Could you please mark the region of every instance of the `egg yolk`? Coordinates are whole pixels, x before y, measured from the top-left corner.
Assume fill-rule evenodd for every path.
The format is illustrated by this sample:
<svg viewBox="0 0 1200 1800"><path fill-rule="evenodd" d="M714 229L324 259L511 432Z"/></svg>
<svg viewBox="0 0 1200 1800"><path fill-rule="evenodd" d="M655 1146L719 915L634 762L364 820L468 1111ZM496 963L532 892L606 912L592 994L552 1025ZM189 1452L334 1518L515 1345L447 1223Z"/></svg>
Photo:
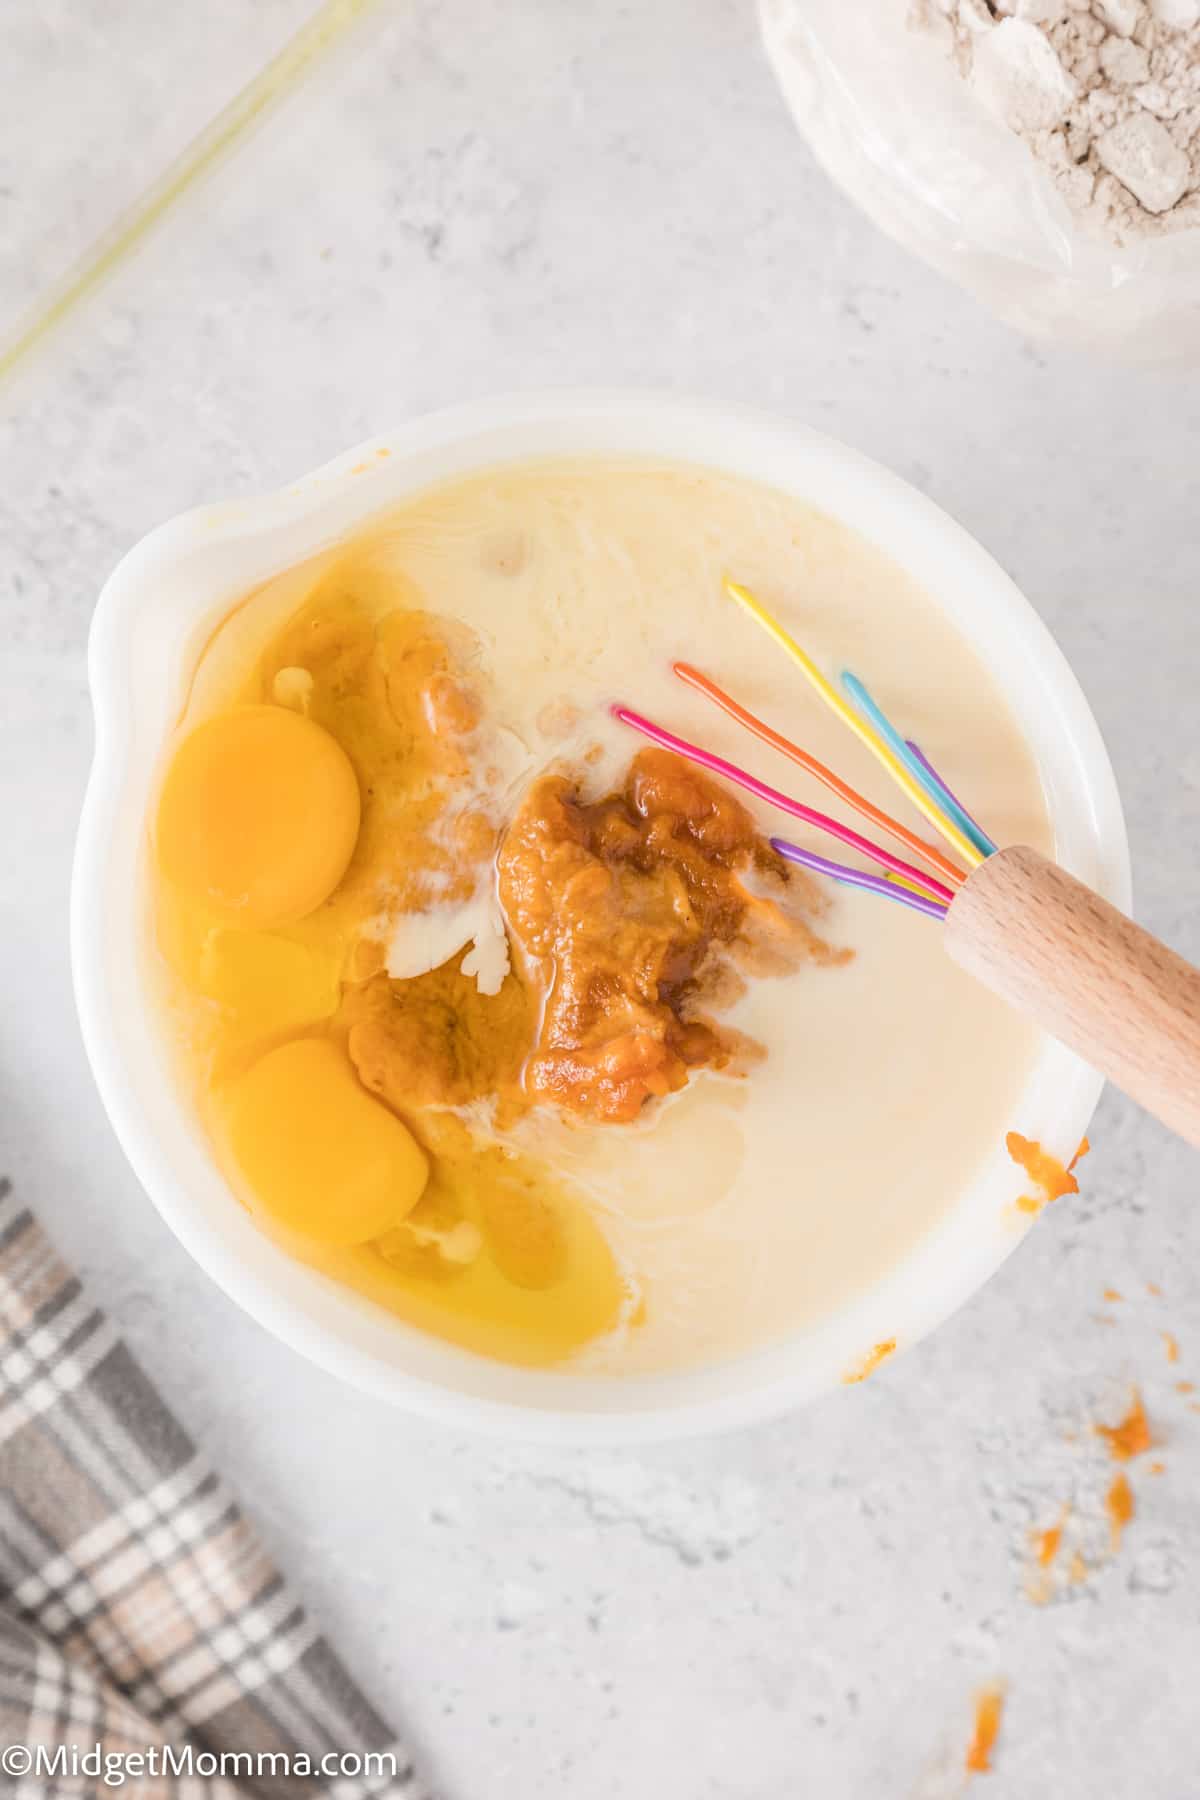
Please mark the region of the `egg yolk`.
<svg viewBox="0 0 1200 1800"><path fill-rule="evenodd" d="M225 1111L230 1150L246 1181L252 1211L262 1211L272 1223L311 1241L332 1246L359 1245L392 1229L416 1206L430 1173L424 1153L401 1120L363 1090L345 1053L327 1039L299 1039L269 1052L230 1088Z"/></svg>
<svg viewBox="0 0 1200 1800"><path fill-rule="evenodd" d="M206 934L200 954L195 987L207 998L216 1002L226 1015L230 1040L250 1042L312 1025L334 1013L340 996L336 962L284 937L220 927Z"/></svg>
<svg viewBox="0 0 1200 1800"><path fill-rule="evenodd" d="M162 789L157 816L157 856L166 877L245 928L268 929L297 922L323 903L343 877L354 849L360 822L359 788L352 764L333 736L311 720L283 707L246 704L206 721L185 737L170 763Z"/></svg>

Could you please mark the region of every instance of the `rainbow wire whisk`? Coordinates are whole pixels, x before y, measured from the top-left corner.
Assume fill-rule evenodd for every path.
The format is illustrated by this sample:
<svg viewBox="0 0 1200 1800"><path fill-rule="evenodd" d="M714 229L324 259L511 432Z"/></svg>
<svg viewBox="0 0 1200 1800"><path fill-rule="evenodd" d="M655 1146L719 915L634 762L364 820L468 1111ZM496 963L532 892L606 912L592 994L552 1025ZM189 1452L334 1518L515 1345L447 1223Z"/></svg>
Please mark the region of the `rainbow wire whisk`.
<svg viewBox="0 0 1200 1800"><path fill-rule="evenodd" d="M708 677L684 661L672 665L677 677L711 701L750 733L807 771L858 813L928 865L925 869L828 815L781 792L735 764L680 737L621 704L612 708L615 716L646 737L854 849L885 871L880 876L823 856L778 836L770 839L773 848L787 860L851 886L871 891L932 917L943 918L968 875L997 849L914 742L901 736L856 674L842 674L843 697L796 641L750 591L727 578L725 591L783 650L833 712L872 753L921 814L966 865L965 870L936 846L878 807L814 757L740 705Z"/></svg>
<svg viewBox="0 0 1200 1800"><path fill-rule="evenodd" d="M762 721L691 664L675 662L673 672L751 734L812 775L900 848L892 849L763 782L741 767L678 736L623 705L612 708L617 717L648 738L850 847L883 871L877 874L821 855L778 836L769 842L784 859L944 922L938 941L952 962L1110 1078L1188 1141L1200 1148L1200 972L1069 872L1028 845L996 847L917 744L897 730L856 674L843 672L838 690L752 592L727 578L726 592L785 653L825 703L868 749L946 846L934 843L878 807L806 751Z"/></svg>

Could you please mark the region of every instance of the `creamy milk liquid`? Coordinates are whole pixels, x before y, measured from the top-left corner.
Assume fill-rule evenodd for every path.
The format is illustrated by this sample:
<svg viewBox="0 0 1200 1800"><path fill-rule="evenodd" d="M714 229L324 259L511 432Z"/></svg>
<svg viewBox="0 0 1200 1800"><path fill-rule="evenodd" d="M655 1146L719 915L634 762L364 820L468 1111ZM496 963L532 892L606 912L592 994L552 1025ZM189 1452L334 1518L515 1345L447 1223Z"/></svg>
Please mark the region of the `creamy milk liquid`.
<svg viewBox="0 0 1200 1800"><path fill-rule="evenodd" d="M997 840L1054 849L1036 764L986 669L905 572L840 524L769 488L701 469L608 459L511 466L428 491L383 517L362 535L266 585L235 612L204 650L188 704L189 723L227 702L234 672L333 570L372 608L419 607L469 627L511 804L532 775L556 762L581 773L587 797L617 788L642 741L608 713L621 701L791 794L875 834L805 773L748 735L671 673L671 660L683 657L905 822L932 836L872 757L824 707L778 648L721 591L726 573L753 590L832 677L851 667ZM516 1142L562 1170L591 1200L644 1308L575 1358L573 1366L617 1373L685 1367L737 1353L810 1323L880 1278L932 1228L1004 1138L1038 1045L1037 1033L953 967L941 948L938 923L879 899L822 882L829 909L814 923L825 941L854 950L852 962L753 981L724 1019L768 1051L744 1076L703 1071L634 1126L584 1126L536 1110L513 1129ZM467 944L479 923L434 912L402 951L425 967ZM840 846L743 795L762 827L840 859Z"/></svg>

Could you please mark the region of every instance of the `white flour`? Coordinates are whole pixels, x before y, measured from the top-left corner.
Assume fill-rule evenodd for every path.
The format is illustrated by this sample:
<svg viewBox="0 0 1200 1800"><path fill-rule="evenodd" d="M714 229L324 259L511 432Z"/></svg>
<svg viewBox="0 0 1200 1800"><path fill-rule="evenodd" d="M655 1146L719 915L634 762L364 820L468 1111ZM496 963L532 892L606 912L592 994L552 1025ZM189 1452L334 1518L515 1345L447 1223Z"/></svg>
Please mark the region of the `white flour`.
<svg viewBox="0 0 1200 1800"><path fill-rule="evenodd" d="M938 37L977 97L1028 144L1076 215L1091 229L1115 244L1200 226L1200 0L913 0L909 13L911 27Z"/></svg>

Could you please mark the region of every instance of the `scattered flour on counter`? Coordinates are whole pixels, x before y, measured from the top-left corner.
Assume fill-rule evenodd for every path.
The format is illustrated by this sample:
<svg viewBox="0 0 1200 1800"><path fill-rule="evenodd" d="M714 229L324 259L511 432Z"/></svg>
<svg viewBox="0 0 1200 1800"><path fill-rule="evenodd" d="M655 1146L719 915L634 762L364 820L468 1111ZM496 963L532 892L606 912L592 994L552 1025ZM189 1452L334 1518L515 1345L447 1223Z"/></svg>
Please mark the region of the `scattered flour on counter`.
<svg viewBox="0 0 1200 1800"><path fill-rule="evenodd" d="M940 41L979 100L1028 144L1069 206L1095 233L1117 244L1200 226L1200 0L909 0L909 26Z"/></svg>
<svg viewBox="0 0 1200 1800"><path fill-rule="evenodd" d="M518 1582L506 1581L500 1585L493 1614L497 1630L508 1631L517 1630L539 1617L545 1610L547 1604L541 1593Z"/></svg>
<svg viewBox="0 0 1200 1800"><path fill-rule="evenodd" d="M702 1493L676 1478L630 1462L598 1462L590 1460L576 1472L569 1467L551 1474L533 1466L512 1465L498 1472L501 1483L524 1478L540 1488L553 1488L578 1502L596 1525L631 1525L644 1540L672 1551L685 1566L724 1561L756 1537L762 1525L758 1491L746 1480L727 1477L713 1491Z"/></svg>

